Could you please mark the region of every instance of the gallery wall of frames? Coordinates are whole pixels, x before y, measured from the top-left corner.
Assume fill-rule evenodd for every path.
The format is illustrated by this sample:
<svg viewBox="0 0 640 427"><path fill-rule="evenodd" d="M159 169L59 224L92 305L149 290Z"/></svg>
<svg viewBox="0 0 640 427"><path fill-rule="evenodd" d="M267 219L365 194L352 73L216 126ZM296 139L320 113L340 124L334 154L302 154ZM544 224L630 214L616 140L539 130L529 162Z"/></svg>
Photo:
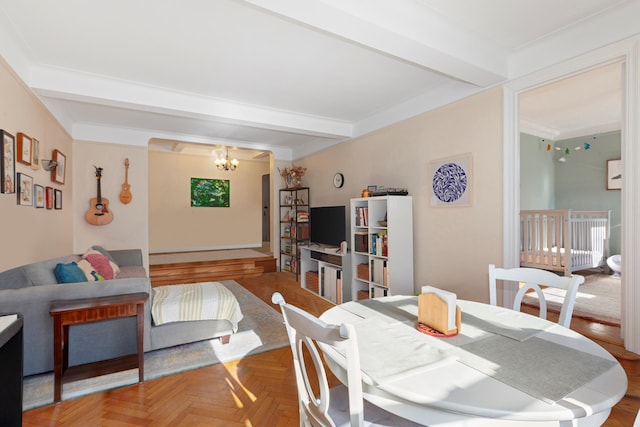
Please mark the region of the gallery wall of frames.
<svg viewBox="0 0 640 427"><path fill-rule="evenodd" d="M53 149L50 155L40 152L40 141L24 132L11 133L6 130L0 129L0 139L2 143L2 154L3 160L0 166L0 192L4 194L15 194L17 205L46 209L62 209L63 203L63 194L62 187L65 183L66 155L57 149ZM36 171L43 169L50 173L48 182L36 182L30 173L17 170L16 165L24 165L20 170L29 169Z"/></svg>

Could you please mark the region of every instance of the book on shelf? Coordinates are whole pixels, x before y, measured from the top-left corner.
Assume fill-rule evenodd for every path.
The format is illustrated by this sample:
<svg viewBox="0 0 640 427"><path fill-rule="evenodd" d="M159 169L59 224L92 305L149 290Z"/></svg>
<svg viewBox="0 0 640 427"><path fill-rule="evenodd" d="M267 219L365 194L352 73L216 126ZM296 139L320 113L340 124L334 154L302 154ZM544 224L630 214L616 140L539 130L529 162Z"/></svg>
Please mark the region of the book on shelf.
<svg viewBox="0 0 640 427"><path fill-rule="evenodd" d="M370 267L371 281L379 285L388 286L387 280L388 276L387 260L375 258L370 260Z"/></svg>
<svg viewBox="0 0 640 427"><path fill-rule="evenodd" d="M323 266L321 276L321 295L332 302L337 304L342 300L341 291L341 269L329 266Z"/></svg>
<svg viewBox="0 0 640 427"><path fill-rule="evenodd" d="M304 211L298 211L296 215L296 221L300 223L303 222L309 222L309 213Z"/></svg>
<svg viewBox="0 0 640 427"><path fill-rule="evenodd" d="M377 233L369 235L370 244L369 244L370 254L377 256L387 256L387 245L388 239L386 230L382 230Z"/></svg>
<svg viewBox="0 0 640 427"><path fill-rule="evenodd" d="M355 222L356 226L363 227L369 226L368 225L368 207L356 207L356 215Z"/></svg>
<svg viewBox="0 0 640 427"><path fill-rule="evenodd" d="M370 291L370 297L372 298L376 298L388 296L388 290L389 289L376 286L371 286Z"/></svg>

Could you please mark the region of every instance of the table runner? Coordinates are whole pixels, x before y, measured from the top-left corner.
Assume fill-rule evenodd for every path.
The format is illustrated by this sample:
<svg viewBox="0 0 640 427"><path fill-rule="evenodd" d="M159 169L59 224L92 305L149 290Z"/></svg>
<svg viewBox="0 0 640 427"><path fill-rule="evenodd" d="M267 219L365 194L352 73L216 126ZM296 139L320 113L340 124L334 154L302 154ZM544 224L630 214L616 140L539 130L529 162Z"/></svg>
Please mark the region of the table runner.
<svg viewBox="0 0 640 427"><path fill-rule="evenodd" d="M417 321L417 297L392 297L388 299L344 303L340 307L365 319L354 323L360 348L361 368L375 382L382 385L399 377L416 373L419 369L436 369L440 363L450 363L455 360L547 403L553 403L615 366L615 362L536 337L539 332L556 325L536 317L488 305L463 301L461 336L452 338L436 338L423 335L413 329ZM469 330L479 330L483 333L470 337L463 337L465 326Z"/></svg>
<svg viewBox="0 0 640 427"><path fill-rule="evenodd" d="M451 356L451 352L436 348L423 340L417 340L412 330L399 323L388 323L376 318L369 318L352 324L355 328L359 347L368 349L360 352L360 360L361 370L368 375L375 384L379 384L396 379L402 376L411 375L418 370L433 369L430 365L441 362L451 362L455 360ZM344 357L345 355L344 347L335 347Z"/></svg>
<svg viewBox="0 0 640 427"><path fill-rule="evenodd" d="M555 325L546 320L512 310L506 311L502 308L490 305L477 303L470 303L463 302L464 308L462 311L462 325L472 325L484 331L499 335L519 341L524 341Z"/></svg>
<svg viewBox="0 0 640 427"><path fill-rule="evenodd" d="M547 403L553 404L614 366L615 362L536 337L521 342L497 335L463 345L453 352L459 356L458 361Z"/></svg>
<svg viewBox="0 0 640 427"><path fill-rule="evenodd" d="M418 313L417 297L393 297L384 301L377 299L372 299L357 301L353 301L342 304L340 307L363 318L369 318L376 317L389 323L396 322L416 322Z"/></svg>

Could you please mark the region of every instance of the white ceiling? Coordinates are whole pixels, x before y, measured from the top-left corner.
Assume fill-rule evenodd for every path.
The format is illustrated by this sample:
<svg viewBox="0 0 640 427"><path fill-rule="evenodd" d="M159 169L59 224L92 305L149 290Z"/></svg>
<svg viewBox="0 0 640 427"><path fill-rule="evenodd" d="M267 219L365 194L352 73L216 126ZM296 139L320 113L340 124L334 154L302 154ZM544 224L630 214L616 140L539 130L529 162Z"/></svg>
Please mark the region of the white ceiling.
<svg viewBox="0 0 640 427"><path fill-rule="evenodd" d="M146 145L151 138L274 152L278 159L291 160L353 138L547 66L638 33L640 0L544 0L221 0L112 0L104 3L81 0L0 0L0 53L75 139ZM576 107L575 89L553 97L554 109L540 108L532 94L526 124L560 135L601 120L600 114L581 112L564 119L562 114ZM603 86L612 80L602 77L599 92L616 89ZM576 102L579 107L593 101L582 98Z"/></svg>

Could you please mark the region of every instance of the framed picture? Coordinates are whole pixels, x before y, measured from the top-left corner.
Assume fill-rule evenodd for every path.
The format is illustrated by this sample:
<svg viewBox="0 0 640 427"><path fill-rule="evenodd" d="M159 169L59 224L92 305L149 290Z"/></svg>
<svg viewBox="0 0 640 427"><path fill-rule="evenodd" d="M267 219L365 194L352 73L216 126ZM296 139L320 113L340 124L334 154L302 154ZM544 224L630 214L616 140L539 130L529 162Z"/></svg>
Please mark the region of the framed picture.
<svg viewBox="0 0 640 427"><path fill-rule="evenodd" d="M452 157L431 161L429 167L429 171L431 194L430 193L431 206L436 207L460 207L472 205L472 155L468 153Z"/></svg>
<svg viewBox="0 0 640 427"><path fill-rule="evenodd" d="M34 184L34 204L35 208L44 208L45 204L45 196L44 187L40 185L36 184Z"/></svg>
<svg viewBox="0 0 640 427"><path fill-rule="evenodd" d="M191 178L191 207L230 207L230 180L196 178Z"/></svg>
<svg viewBox="0 0 640 427"><path fill-rule="evenodd" d="M52 152L52 160L56 162L57 166L51 170L51 181L61 184L65 184L66 158L66 157L63 153L56 149Z"/></svg>
<svg viewBox="0 0 640 427"><path fill-rule="evenodd" d="M611 159L607 161L607 190L622 190L622 177L623 167L621 159Z"/></svg>
<svg viewBox="0 0 640 427"><path fill-rule="evenodd" d="M47 186L45 189L45 195L46 209L52 209L54 205L54 192L52 187Z"/></svg>
<svg viewBox="0 0 640 427"><path fill-rule="evenodd" d="M37 139L33 138L32 137L31 159L31 169L35 170L39 170L40 168L40 143Z"/></svg>
<svg viewBox="0 0 640 427"><path fill-rule="evenodd" d="M32 139L24 133L20 132L17 135L17 158L18 162L28 165L31 165Z"/></svg>
<svg viewBox="0 0 640 427"><path fill-rule="evenodd" d="M54 192L54 208L60 210L58 209L62 209L62 191L58 189L55 189Z"/></svg>
<svg viewBox="0 0 640 427"><path fill-rule="evenodd" d="M1 184L0 192L7 194L13 193L16 191L15 180L15 137L4 130L0 130L2 142L2 154L3 160L0 164Z"/></svg>
<svg viewBox="0 0 640 427"><path fill-rule="evenodd" d="M23 173L17 172L17 200L19 205L28 206L34 206L33 189L33 178L30 176Z"/></svg>

